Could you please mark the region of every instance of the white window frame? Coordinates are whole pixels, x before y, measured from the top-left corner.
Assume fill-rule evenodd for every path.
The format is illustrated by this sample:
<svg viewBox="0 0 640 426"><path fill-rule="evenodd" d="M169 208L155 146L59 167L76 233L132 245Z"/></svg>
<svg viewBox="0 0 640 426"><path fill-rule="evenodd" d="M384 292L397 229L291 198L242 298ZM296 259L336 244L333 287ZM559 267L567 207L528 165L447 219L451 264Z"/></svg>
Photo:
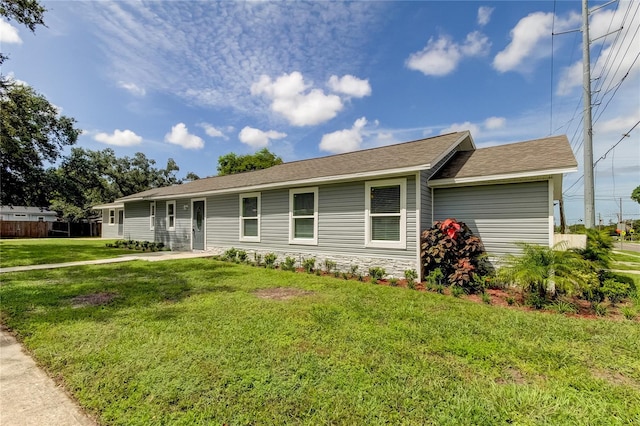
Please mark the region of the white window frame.
<svg viewBox="0 0 640 426"><path fill-rule="evenodd" d="M289 244L314 245L318 245L318 187L309 187L305 188L300 188L290 189L289 194ZM294 195L302 193L314 193L314 214L306 216L296 216L295 219L293 215L294 205ZM294 234L295 228L293 221L298 218L314 218L314 238L295 238Z"/></svg>
<svg viewBox="0 0 640 426"><path fill-rule="evenodd" d="M115 209L109 209L108 212L108 226L115 226L116 220L116 218Z"/></svg>
<svg viewBox="0 0 640 426"><path fill-rule="evenodd" d="M156 203L155 201L151 201L149 206L150 226L149 230L155 230L156 207Z"/></svg>
<svg viewBox="0 0 640 426"><path fill-rule="evenodd" d="M177 214L176 205L176 201L174 200L172 201L168 201L166 205L166 225L168 230L170 231L174 231L176 226L176 212ZM173 205L173 226L170 226L171 221L170 219L171 215L169 213L169 206Z"/></svg>
<svg viewBox="0 0 640 426"><path fill-rule="evenodd" d="M406 249L406 178L401 178L397 179L391 179L375 181L369 181L365 183L365 247L391 248L398 249ZM400 185L400 213L385 213L371 214L371 189L378 187L395 186ZM386 216L400 216L400 241L372 240L372 217L383 217Z"/></svg>
<svg viewBox="0 0 640 426"><path fill-rule="evenodd" d="M239 194L239 241L256 242L261 242L261 192L253 192L251 193L245 193ZM247 198L257 198L257 217L243 217L243 200ZM246 219L254 220L257 219L257 236L244 236L244 220Z"/></svg>

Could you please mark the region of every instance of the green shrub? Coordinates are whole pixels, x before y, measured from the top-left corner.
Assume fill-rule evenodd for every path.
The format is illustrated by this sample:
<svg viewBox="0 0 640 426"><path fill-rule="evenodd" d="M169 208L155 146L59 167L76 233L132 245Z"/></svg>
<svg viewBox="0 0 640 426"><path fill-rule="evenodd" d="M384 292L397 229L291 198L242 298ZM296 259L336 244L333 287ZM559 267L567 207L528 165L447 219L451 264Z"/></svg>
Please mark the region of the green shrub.
<svg viewBox="0 0 640 426"><path fill-rule="evenodd" d="M281 263L281 265L280 266L282 270L289 271L295 271L295 267L296 259L292 257L286 257L285 261Z"/></svg>
<svg viewBox="0 0 640 426"><path fill-rule="evenodd" d="M415 269L404 270L404 275L407 282L412 281L410 282L415 282L416 279L417 281L418 275Z"/></svg>
<svg viewBox="0 0 640 426"><path fill-rule="evenodd" d="M351 265L350 268L350 274L355 277L358 271L358 265Z"/></svg>
<svg viewBox="0 0 640 426"><path fill-rule="evenodd" d="M344 280L348 280L349 279L349 275L345 272L342 272L342 277Z"/></svg>
<svg viewBox="0 0 640 426"><path fill-rule="evenodd" d="M608 298L612 305L618 303L629 295L630 291L629 285L624 283L619 282L613 279L607 279L602 283L601 289L602 293Z"/></svg>
<svg viewBox="0 0 640 426"><path fill-rule="evenodd" d="M486 292L482 292L481 295L481 300L486 304L491 304L491 299L490 295Z"/></svg>
<svg viewBox="0 0 640 426"><path fill-rule="evenodd" d="M325 259L324 263L325 271L328 275L335 267L336 269L336 262L329 259Z"/></svg>
<svg viewBox="0 0 640 426"><path fill-rule="evenodd" d="M606 316L608 312L607 308L604 304L600 303L592 303L592 308L594 312L597 316Z"/></svg>
<svg viewBox="0 0 640 426"><path fill-rule="evenodd" d="M407 281L407 287L412 290L415 290L416 288L416 282L414 280L411 280Z"/></svg>
<svg viewBox="0 0 640 426"><path fill-rule="evenodd" d="M462 296L465 293L463 288L459 286L452 286L451 288L451 292L452 296L458 298Z"/></svg>
<svg viewBox="0 0 640 426"><path fill-rule="evenodd" d="M268 269L274 269L276 265L277 255L271 252L264 255L264 259L265 265Z"/></svg>
<svg viewBox="0 0 640 426"><path fill-rule="evenodd" d="M236 254L236 256L239 262L245 263L247 260L247 252L243 250L238 250Z"/></svg>
<svg viewBox="0 0 640 426"><path fill-rule="evenodd" d="M430 288L434 288L437 285L442 285L446 283L447 282L445 277L440 268L435 268L427 275L425 280Z"/></svg>
<svg viewBox="0 0 640 426"><path fill-rule="evenodd" d="M255 266L261 266L262 262L262 255L258 253L254 253L254 262Z"/></svg>
<svg viewBox="0 0 640 426"><path fill-rule="evenodd" d="M637 314L634 308L626 306L628 307L625 307L621 308L621 312L626 319L629 320L633 320L635 319Z"/></svg>
<svg viewBox="0 0 640 426"><path fill-rule="evenodd" d="M512 296L508 296L506 299L506 301L509 306L513 306L514 305L516 301L514 297Z"/></svg>
<svg viewBox="0 0 640 426"><path fill-rule="evenodd" d="M223 257L224 260L232 262L236 262L237 258L237 251L236 249L232 247L224 252Z"/></svg>
<svg viewBox="0 0 640 426"><path fill-rule="evenodd" d="M315 258L309 258L305 259L303 258L302 262L302 266L304 270L308 273L313 273L314 271L316 260Z"/></svg>
<svg viewBox="0 0 640 426"><path fill-rule="evenodd" d="M613 242L610 236L606 232L595 229L586 229L585 231L587 238L586 249L575 250L586 260L592 262L597 265L598 268L604 269L609 268L610 263L612 258L611 253L613 246Z"/></svg>
<svg viewBox="0 0 640 426"><path fill-rule="evenodd" d="M546 297L536 292L525 293L524 301L525 305L532 307L536 309L543 309L547 303Z"/></svg>
<svg viewBox="0 0 640 426"><path fill-rule="evenodd" d="M440 294L444 294L444 292L445 286L442 284L436 284L434 288L435 291Z"/></svg>
<svg viewBox="0 0 640 426"><path fill-rule="evenodd" d="M395 287L398 285L398 279L394 277L395 278L390 278L389 282L390 286Z"/></svg>
<svg viewBox="0 0 640 426"><path fill-rule="evenodd" d="M373 268L369 268L369 275L373 281L375 279L376 281L382 279L386 274L386 272L384 268L378 267L371 267Z"/></svg>
<svg viewBox="0 0 640 426"><path fill-rule="evenodd" d="M549 306L549 308L561 314L572 313L576 313L579 311L578 310L575 305L567 301L561 300L557 300Z"/></svg>

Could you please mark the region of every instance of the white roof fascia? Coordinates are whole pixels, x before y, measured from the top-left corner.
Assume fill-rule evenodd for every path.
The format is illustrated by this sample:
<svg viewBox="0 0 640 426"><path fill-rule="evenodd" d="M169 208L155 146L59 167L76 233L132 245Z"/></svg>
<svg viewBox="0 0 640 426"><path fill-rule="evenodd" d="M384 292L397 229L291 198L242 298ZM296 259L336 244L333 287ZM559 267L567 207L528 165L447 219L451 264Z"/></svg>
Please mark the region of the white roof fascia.
<svg viewBox="0 0 640 426"><path fill-rule="evenodd" d="M111 209L119 208L123 208L124 207L124 203L120 202L113 202L115 203L110 203L92 206L91 210Z"/></svg>
<svg viewBox="0 0 640 426"><path fill-rule="evenodd" d="M412 173L417 171L430 169L431 163L403 168L389 169L382 171L374 171L343 175L339 175L273 183L216 190L194 192L188 193L168 195L140 197L133 199L120 200L124 202L146 200L164 200L180 198L202 197L202 196L244 192L253 192L263 190L300 187L307 186L330 183L335 183L372 178L379 179Z"/></svg>
<svg viewBox="0 0 640 426"><path fill-rule="evenodd" d="M569 167L571 168L553 169L512 173L493 175L458 178L437 179L428 181L428 186L436 188L449 187L468 185L477 185L502 181L525 180L566 173L574 172L578 170L577 167Z"/></svg>

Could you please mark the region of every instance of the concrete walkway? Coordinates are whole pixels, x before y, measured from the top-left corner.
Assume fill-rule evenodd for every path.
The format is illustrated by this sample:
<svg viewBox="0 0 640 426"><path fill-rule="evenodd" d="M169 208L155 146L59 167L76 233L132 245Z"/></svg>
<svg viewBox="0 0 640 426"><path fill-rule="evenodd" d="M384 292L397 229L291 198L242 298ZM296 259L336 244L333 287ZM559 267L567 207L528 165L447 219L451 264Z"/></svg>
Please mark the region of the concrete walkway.
<svg viewBox="0 0 640 426"><path fill-rule="evenodd" d="M0 331L0 426L37 426L46 425L69 426L92 426L97 424L81 411L69 396L47 376L23 350L21 346L3 327Z"/></svg>
<svg viewBox="0 0 640 426"><path fill-rule="evenodd" d="M0 325L0 426L38 426L45 425L68 426L95 426L95 422L82 412L69 395L41 370L16 340L4 327ZM5 268L0 268L0 273L59 268L83 265L93 265L142 260L154 262L160 261L214 256L211 252L160 252L144 253L116 258L54 264L34 265Z"/></svg>
<svg viewBox="0 0 640 426"><path fill-rule="evenodd" d="M152 252L129 255L113 258L71 262L52 264L48 264L32 265L0 268L0 274L4 273L26 271L52 269L77 266L116 263L138 260L143 260L152 262L179 259L183 259L205 257L210 257L214 255L213 253L204 251L198 251L196 252Z"/></svg>

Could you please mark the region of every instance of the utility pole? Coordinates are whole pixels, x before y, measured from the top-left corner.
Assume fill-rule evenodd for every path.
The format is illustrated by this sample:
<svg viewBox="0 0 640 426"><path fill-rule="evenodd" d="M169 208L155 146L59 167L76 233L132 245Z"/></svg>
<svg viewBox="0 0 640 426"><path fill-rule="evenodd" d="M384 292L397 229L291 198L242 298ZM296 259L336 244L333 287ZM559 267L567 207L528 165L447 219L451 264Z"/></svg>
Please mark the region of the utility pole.
<svg viewBox="0 0 640 426"><path fill-rule="evenodd" d="M590 54L589 23L589 19L588 0L582 0L582 12L583 24L582 28L583 42L583 70L584 128L584 196L585 218L585 228L589 229L595 227L595 210L594 187L593 155L592 130L591 91Z"/></svg>

